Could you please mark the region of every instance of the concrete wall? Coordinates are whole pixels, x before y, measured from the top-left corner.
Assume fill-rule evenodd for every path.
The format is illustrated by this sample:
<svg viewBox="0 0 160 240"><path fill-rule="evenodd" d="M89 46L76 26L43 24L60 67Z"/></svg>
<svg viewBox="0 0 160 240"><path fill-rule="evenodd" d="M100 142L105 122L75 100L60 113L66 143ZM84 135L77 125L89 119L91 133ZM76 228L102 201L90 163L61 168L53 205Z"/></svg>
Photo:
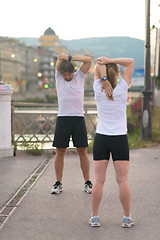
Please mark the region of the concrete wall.
<svg viewBox="0 0 160 240"><path fill-rule="evenodd" d="M11 89L0 89L0 157L8 157L13 156L13 148L11 142L11 96L13 92L13 90Z"/></svg>

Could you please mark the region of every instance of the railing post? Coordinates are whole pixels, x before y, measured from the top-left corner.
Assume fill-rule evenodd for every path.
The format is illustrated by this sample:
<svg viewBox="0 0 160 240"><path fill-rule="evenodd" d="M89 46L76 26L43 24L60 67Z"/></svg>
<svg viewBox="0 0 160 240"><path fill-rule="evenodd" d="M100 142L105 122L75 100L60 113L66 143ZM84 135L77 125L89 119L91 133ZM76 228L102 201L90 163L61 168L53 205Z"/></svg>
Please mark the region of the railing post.
<svg viewBox="0 0 160 240"><path fill-rule="evenodd" d="M1 84L0 91L0 156L3 157L8 157L13 156L13 148L11 142L11 96L13 92L13 90L10 85L7 85Z"/></svg>

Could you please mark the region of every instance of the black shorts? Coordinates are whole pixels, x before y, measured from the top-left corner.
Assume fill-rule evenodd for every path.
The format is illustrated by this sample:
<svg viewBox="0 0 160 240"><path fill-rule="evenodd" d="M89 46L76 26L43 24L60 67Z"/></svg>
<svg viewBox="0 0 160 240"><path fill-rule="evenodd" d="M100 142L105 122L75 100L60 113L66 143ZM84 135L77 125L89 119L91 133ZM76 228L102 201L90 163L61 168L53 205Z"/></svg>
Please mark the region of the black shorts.
<svg viewBox="0 0 160 240"><path fill-rule="evenodd" d="M128 140L127 135L118 135L114 136L104 135L96 133L94 141L93 150L93 159L96 160L109 160L111 152L113 161L120 160L124 160L129 161L129 151Z"/></svg>
<svg viewBox="0 0 160 240"><path fill-rule="evenodd" d="M87 132L84 117L70 116L59 116L57 117L55 133L54 137L53 146L56 147L61 148L65 148L69 147L70 136L71 137L72 135L72 139L74 147L88 147Z"/></svg>

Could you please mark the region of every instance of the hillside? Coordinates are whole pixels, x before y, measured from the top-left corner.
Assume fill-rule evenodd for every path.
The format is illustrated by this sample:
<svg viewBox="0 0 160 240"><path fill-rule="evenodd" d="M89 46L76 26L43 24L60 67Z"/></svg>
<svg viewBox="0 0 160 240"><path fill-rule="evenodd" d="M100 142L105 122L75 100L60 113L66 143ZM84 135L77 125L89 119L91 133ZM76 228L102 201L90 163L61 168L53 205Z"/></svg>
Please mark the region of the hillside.
<svg viewBox="0 0 160 240"><path fill-rule="evenodd" d="M144 42L143 40L127 37L101 37L99 38L88 38L73 40L61 40L62 45L66 46L71 51L79 51L84 49L88 49L95 57L96 58L103 55L110 57L130 57L134 59L135 63L135 68L139 69L144 67ZM19 42L24 42L25 44L35 46L39 45L39 39L37 38L18 38Z"/></svg>
<svg viewBox="0 0 160 240"><path fill-rule="evenodd" d="M90 38L75 40L68 40L70 41L65 40L61 40L62 44L63 45L67 46L70 50L74 50L87 49L93 53L94 54L96 58L100 56L117 57L130 57L134 59L135 61L135 68L143 68L144 66L144 41L137 39L126 37L102 37L100 38Z"/></svg>

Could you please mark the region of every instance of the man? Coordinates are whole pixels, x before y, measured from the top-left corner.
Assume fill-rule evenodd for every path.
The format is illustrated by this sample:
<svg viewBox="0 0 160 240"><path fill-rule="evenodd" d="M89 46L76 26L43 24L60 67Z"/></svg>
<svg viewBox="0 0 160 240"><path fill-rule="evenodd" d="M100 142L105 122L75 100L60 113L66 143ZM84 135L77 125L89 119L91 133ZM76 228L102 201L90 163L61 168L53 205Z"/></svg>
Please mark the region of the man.
<svg viewBox="0 0 160 240"><path fill-rule="evenodd" d="M56 147L55 164L55 168L56 176L57 180L53 186L51 193L54 194L62 192L62 179L64 163L64 156L67 147L69 147L70 136L72 136L73 143L77 150L80 160L80 164L83 175L84 181L84 191L87 193L91 193L92 188L92 184L90 180L89 171L90 165L88 156L87 151L88 144L87 139L87 132L83 112L84 90L84 82L85 76L89 70L91 65L92 60L91 57L85 56L69 56L64 53L59 55L56 65L56 83L58 102L59 109L57 119L54 139L53 146ZM74 67L71 61L77 61L82 62L80 68L74 73Z"/></svg>

